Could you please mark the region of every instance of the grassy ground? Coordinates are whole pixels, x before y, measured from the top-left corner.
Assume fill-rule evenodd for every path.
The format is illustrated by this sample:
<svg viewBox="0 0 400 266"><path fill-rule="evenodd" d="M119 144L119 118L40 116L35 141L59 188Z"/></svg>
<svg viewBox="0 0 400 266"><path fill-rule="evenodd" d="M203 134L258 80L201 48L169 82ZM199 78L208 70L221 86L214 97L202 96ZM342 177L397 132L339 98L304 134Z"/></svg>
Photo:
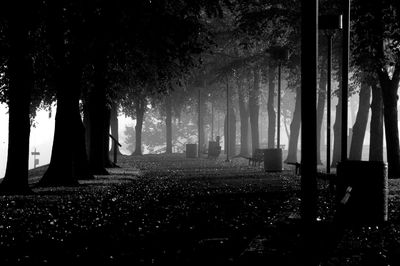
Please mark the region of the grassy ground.
<svg viewBox="0 0 400 266"><path fill-rule="evenodd" d="M280 173L266 173L260 168L247 166L247 160L236 158L229 162L204 158L198 159L187 159L182 155L149 155L140 157L121 157L119 164L121 168L110 169L110 176L97 176L95 180L83 181L78 187L39 188L34 186L46 167L31 170L31 182L35 195L23 196L0 196L0 264L91 264L110 265L161 264L202 265L206 264L251 265L297 265L302 248L297 216L300 203L300 181L289 168ZM399 181L390 180L390 221L383 225L347 229L338 246L332 249L321 265L400 265ZM333 216L332 197L324 181L320 181L319 206L319 221L331 222ZM326 233L321 226L319 237L324 239Z"/></svg>

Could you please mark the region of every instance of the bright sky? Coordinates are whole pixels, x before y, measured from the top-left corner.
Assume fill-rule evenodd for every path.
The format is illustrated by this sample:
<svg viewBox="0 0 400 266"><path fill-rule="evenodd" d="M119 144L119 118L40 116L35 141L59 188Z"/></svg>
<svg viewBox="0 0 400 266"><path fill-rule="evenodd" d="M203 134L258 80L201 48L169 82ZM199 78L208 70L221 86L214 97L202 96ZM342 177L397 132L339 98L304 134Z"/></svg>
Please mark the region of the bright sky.
<svg viewBox="0 0 400 266"><path fill-rule="evenodd" d="M50 160L52 143L53 141L54 127L55 107L52 115L49 119L49 113L42 110L37 113L36 122L36 127L31 127L30 142L30 152L34 151L35 147L40 154L37 158L39 159L39 166L42 165L48 164ZM4 104L0 104L0 178L4 177L7 159L8 137L8 121L7 106ZM119 116L119 127L120 143L123 144L123 140L121 138L125 129L125 125L131 125L135 122L124 116ZM29 169L33 168L33 156L30 154L29 161ZM121 152L126 153L122 146Z"/></svg>

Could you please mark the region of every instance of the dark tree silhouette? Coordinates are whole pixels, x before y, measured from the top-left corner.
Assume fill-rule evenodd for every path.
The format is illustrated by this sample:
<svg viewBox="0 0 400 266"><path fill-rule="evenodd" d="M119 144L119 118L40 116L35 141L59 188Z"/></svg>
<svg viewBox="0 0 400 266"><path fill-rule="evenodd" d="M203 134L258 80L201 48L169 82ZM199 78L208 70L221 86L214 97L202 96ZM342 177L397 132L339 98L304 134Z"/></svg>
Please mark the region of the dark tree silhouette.
<svg viewBox="0 0 400 266"><path fill-rule="evenodd" d="M275 139L276 119L276 114L274 106L275 98L275 79L276 73L275 68L275 64L271 62L269 65L268 70L268 101L267 105L268 113L268 148L276 148L275 145Z"/></svg>
<svg viewBox="0 0 400 266"><path fill-rule="evenodd" d="M383 161L383 102L381 93L381 89L378 86L376 81L372 81L371 89L372 91L371 114L370 131L370 140L369 161Z"/></svg>
<svg viewBox="0 0 400 266"><path fill-rule="evenodd" d="M2 7L6 13L7 25L6 37L9 44L7 70L6 74L8 81L8 102L9 114L8 157L5 175L0 187L1 192L14 193L26 193L30 191L28 184L29 143L30 127L30 99L33 86L33 65L31 53L31 40L29 40L31 18L33 20L32 6L28 5L21 8L16 1L14 1Z"/></svg>
<svg viewBox="0 0 400 266"><path fill-rule="evenodd" d="M252 151L253 153L255 149L259 148L259 127L258 123L259 117L259 113L260 91L260 69L256 67L256 68L253 69L253 86L250 87L248 106L249 105L248 111L249 110L250 121L252 141Z"/></svg>
<svg viewBox="0 0 400 266"><path fill-rule="evenodd" d="M370 104L371 92L371 86L367 81L363 80L361 84L359 95L359 105L356 119L353 128L353 134L350 148L349 159L352 160L361 160L362 156L363 144L366 130L368 121Z"/></svg>
<svg viewBox="0 0 400 266"><path fill-rule="evenodd" d="M296 94L295 107L293 115L293 118L290 127L290 135L289 140L288 155L285 161L286 162L298 162L297 154L298 148L298 142L300 133L301 119L301 90L299 85L296 89Z"/></svg>

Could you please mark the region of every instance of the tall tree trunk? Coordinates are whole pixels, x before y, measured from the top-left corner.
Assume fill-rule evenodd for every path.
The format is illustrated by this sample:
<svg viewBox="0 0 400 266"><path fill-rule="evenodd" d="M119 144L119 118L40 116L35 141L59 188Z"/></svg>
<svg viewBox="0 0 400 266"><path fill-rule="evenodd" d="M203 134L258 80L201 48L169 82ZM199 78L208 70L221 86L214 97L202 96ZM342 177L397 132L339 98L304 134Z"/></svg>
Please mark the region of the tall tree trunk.
<svg viewBox="0 0 400 266"><path fill-rule="evenodd" d="M276 148L275 143L276 118L276 114L274 106L275 90L275 66L271 63L268 70L268 82L269 86L268 97L267 107L268 111L268 148Z"/></svg>
<svg viewBox="0 0 400 266"><path fill-rule="evenodd" d="M119 127L118 116L118 105L114 102L112 102L111 107L111 111L110 116L111 114L110 120L111 134L115 140L116 139L119 143L119 132L118 125ZM113 141L112 140L112 145L110 153L112 155L114 154L114 150L117 149L117 154L120 155L121 155L121 153L119 149L119 146Z"/></svg>
<svg viewBox="0 0 400 266"><path fill-rule="evenodd" d="M370 140L369 161L383 161L383 107L382 92L380 87L378 87L376 82L373 82L372 86L372 96L371 111L370 134Z"/></svg>
<svg viewBox="0 0 400 266"><path fill-rule="evenodd" d="M342 99L340 95L340 90L338 93L339 97L338 98L338 103L336 106L335 122L333 127L334 131L334 138L333 153L331 165L332 167L336 168L337 163L340 161L341 153L341 113Z"/></svg>
<svg viewBox="0 0 400 266"><path fill-rule="evenodd" d="M172 154L172 109L171 96L167 96L166 101L166 153L168 154Z"/></svg>
<svg viewBox="0 0 400 266"><path fill-rule="evenodd" d="M28 39L29 30L28 29L28 16L22 11L15 6L10 10L9 28L7 33L10 46L8 62L7 76L9 81L9 99L8 103L9 111L8 152L6 171L5 175L0 187L2 192L13 193L26 193L30 191L28 184L29 152L30 120L29 116L30 108L30 98L33 85L33 71L32 60L29 54L29 49L30 45Z"/></svg>
<svg viewBox="0 0 400 266"><path fill-rule="evenodd" d="M225 141L225 151L227 151L227 145L229 145L229 155L231 157L236 155L236 116L233 107L230 107L229 112L229 129L227 129L227 121L228 117L226 115L225 120L224 128L225 132L225 136L227 136L227 130L229 130L229 144Z"/></svg>
<svg viewBox="0 0 400 266"><path fill-rule="evenodd" d="M322 164L321 157L321 146L322 126L324 115L325 104L326 98L326 93L327 79L326 74L325 67L323 64L321 67L320 73L319 86L318 95L317 116L317 164Z"/></svg>
<svg viewBox="0 0 400 266"><path fill-rule="evenodd" d="M359 104L357 114L353 128L353 134L350 149L349 160L361 160L362 158L363 144L366 130L368 121L370 104L371 94L371 87L367 82L363 81L361 84L359 95Z"/></svg>
<svg viewBox="0 0 400 266"><path fill-rule="evenodd" d="M92 173L96 175L107 175L108 173L106 169L105 150L104 146L106 142L104 131L109 121L109 116L107 120L106 79L105 81L106 69L107 64L106 59L106 49L104 41L100 40L97 46L96 56L94 64L94 87L89 92L88 106L90 126L90 143L89 160ZM103 132L103 134L99 134L99 132Z"/></svg>
<svg viewBox="0 0 400 266"><path fill-rule="evenodd" d="M136 110L136 114L135 137L135 150L133 154L131 155L142 155L142 132L144 117L146 101L143 99L137 99L135 106Z"/></svg>
<svg viewBox="0 0 400 266"><path fill-rule="evenodd" d="M94 177L91 173L89 165L86 142L86 134L85 127L83 123L81 115L79 111L79 102L75 100L76 107L75 105L73 116L73 122L75 125L75 131L76 129L74 140L75 138L75 143L76 147L74 150L73 158L74 162L74 168L75 168L74 172L77 178L81 180L88 179L94 179Z"/></svg>
<svg viewBox="0 0 400 266"><path fill-rule="evenodd" d="M392 79L390 79L388 73L383 71L379 71L379 79L382 90L382 96L384 108L384 120L386 139L387 154L388 166L388 174L389 178L400 178L400 148L399 143L398 120L397 103L398 97L397 93L398 89L400 74L400 64L397 64L395 71L393 74Z"/></svg>
<svg viewBox="0 0 400 266"><path fill-rule="evenodd" d="M253 151L258 148L259 148L259 123L258 125L259 119L259 113L260 91L260 71L258 68L254 68L253 71L253 86L250 86L249 95L248 107L250 119L251 135L252 143L252 147Z"/></svg>
<svg viewBox="0 0 400 266"><path fill-rule="evenodd" d="M103 131L102 131L104 135L103 154L104 157L105 167L108 168L114 167L114 164L111 162L110 157L110 136L109 138L110 133L111 113L111 109L107 107L106 106L105 114L105 118Z"/></svg>
<svg viewBox="0 0 400 266"><path fill-rule="evenodd" d="M240 139L240 155L243 156L249 156L249 144L248 139L249 141L249 112L247 106L246 108L246 103L245 96L243 90L243 85L241 80L237 79L236 84L237 82L237 89L239 106L240 118L240 130L241 134Z"/></svg>
<svg viewBox="0 0 400 266"><path fill-rule="evenodd" d="M40 181L40 185L76 185L78 179L88 179L93 177L89 171L85 143L85 131L82 124L79 107L80 86L82 65L81 60L82 52L79 37L81 33L80 29L76 28L72 30L77 37L70 47L69 53L67 53L67 47L64 41L64 33L62 17L62 6L57 2L52 2L49 6L49 19L48 23L49 33L49 41L52 55L56 62L55 75L55 82L57 93L57 109L55 121L55 127L51 157L49 166L43 177Z"/></svg>
<svg viewBox="0 0 400 266"><path fill-rule="evenodd" d="M202 91L200 88L198 91L198 104L197 102L198 114L197 124L198 126L198 155L200 158L201 153L204 153L206 148L206 144L205 123L205 119L204 119L206 112L206 106L205 97L203 97ZM205 89L205 85L204 83L204 87Z"/></svg>
<svg viewBox="0 0 400 266"><path fill-rule="evenodd" d="M301 121L301 88L299 85L296 90L296 94L295 107L293 115L293 118L290 127L290 134L288 151L288 155L285 161L286 162L297 162L298 143L300 131Z"/></svg>

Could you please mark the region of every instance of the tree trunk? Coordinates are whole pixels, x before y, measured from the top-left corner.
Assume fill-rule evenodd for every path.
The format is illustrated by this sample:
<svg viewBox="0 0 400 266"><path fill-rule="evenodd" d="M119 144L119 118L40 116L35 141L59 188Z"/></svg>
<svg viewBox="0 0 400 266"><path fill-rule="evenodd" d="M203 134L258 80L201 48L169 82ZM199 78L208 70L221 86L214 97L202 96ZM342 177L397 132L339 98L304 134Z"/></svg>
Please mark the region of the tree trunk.
<svg viewBox="0 0 400 266"><path fill-rule="evenodd" d="M340 160L341 154L341 113L342 99L340 95L338 98L338 104L336 105L336 109L335 122L333 127L334 131L334 138L333 153L331 166L335 168L337 164ZM338 96L341 93L339 92Z"/></svg>
<svg viewBox="0 0 400 266"><path fill-rule="evenodd" d="M300 131L301 121L301 88L299 85L296 90L296 94L295 107L293 115L293 118L290 127L290 134L288 151L288 155L285 161L286 162L298 162L297 156L298 148L298 143Z"/></svg>
<svg viewBox="0 0 400 266"><path fill-rule="evenodd" d="M359 104L357 114L353 128L353 134L350 149L349 160L362 160L362 155L364 139L368 121L370 104L371 92L371 87L367 82L363 81L361 85L359 96Z"/></svg>
<svg viewBox="0 0 400 266"><path fill-rule="evenodd" d="M133 154L131 155L142 155L142 131L144 118L145 108L145 104L146 104L144 99L137 99L136 104L136 113L135 138L135 150Z"/></svg>
<svg viewBox="0 0 400 266"><path fill-rule="evenodd" d="M369 161L383 161L383 107L382 92L380 87L378 87L376 82L373 82L372 87L372 96L371 111L370 134L370 140Z"/></svg>
<svg viewBox="0 0 400 266"><path fill-rule="evenodd" d="M321 146L322 126L324 115L325 104L326 98L326 88L327 82L326 71L322 70L320 71L319 88L318 95L317 116L317 164L322 164L321 157ZM324 64L323 66L322 64L321 69L325 68Z"/></svg>
<svg viewBox="0 0 400 266"><path fill-rule="evenodd" d="M10 46L8 62L7 76L9 81L9 102L8 100L9 116L8 149L7 163L5 175L0 187L2 192L11 193L26 193L30 192L28 184L29 152L30 120L29 116L30 108L30 98L33 85L33 71L32 60L29 54L29 49L30 45L28 39L29 32L25 15L20 13L16 10L12 10L16 12L11 12L9 21L8 38Z"/></svg>
<svg viewBox="0 0 400 266"><path fill-rule="evenodd" d="M111 107L111 111L110 116L111 114L110 120L111 134L115 140L116 139L119 143L119 132L118 125L119 127L118 116L118 105L114 102L112 102ZM114 150L117 149L117 155L121 155L118 144L116 144L113 140L112 143L110 154L113 156L114 154Z"/></svg>
<svg viewBox="0 0 400 266"><path fill-rule="evenodd" d="M252 143L252 147L253 151L258 148L259 148L259 123L258 125L259 119L259 112L260 90L260 71L258 68L254 68L253 73L253 87L249 86L249 102L248 100L249 108L248 106L250 121L251 135Z"/></svg>
<svg viewBox="0 0 400 266"><path fill-rule="evenodd" d="M168 154L172 154L172 109L171 96L167 96L166 99L166 153Z"/></svg>
<svg viewBox="0 0 400 266"><path fill-rule="evenodd" d="M240 155L245 157L249 156L249 141L248 143L249 137L249 112L247 107L246 106L246 102L242 84L241 80L237 79L237 89L239 106L240 118L240 130L241 134L240 139Z"/></svg>
<svg viewBox="0 0 400 266"><path fill-rule="evenodd" d="M74 136L76 148L75 147L73 156L74 164L74 168L75 168L74 172L77 178L80 180L94 179L94 177L91 173L89 165L86 142L86 136L85 127L83 123L82 118L79 111L79 102L75 100L76 107L75 105L73 116L73 123L75 123L75 131Z"/></svg>
<svg viewBox="0 0 400 266"><path fill-rule="evenodd" d="M111 109L107 107L106 106L105 114L104 127L102 133L103 131L104 136L103 153L105 165L106 168L110 168L115 166L114 165L111 161L110 158L110 136L109 138L110 133L111 113Z"/></svg>
<svg viewBox="0 0 400 266"><path fill-rule="evenodd" d="M400 178L400 148L399 144L398 121L397 103L398 97L397 92L399 83L400 69L400 65L396 65L396 69L393 75L392 79L390 79L388 73L381 71L379 73L379 77L380 83L382 90L382 96L384 108L384 120L386 140L387 153L388 167L388 174L389 178Z"/></svg>
<svg viewBox="0 0 400 266"><path fill-rule="evenodd" d="M236 117L234 109L231 107L230 106L229 113L229 129L227 129L227 115L225 118L225 122L224 126L225 132L225 136L227 136L227 130L229 130L229 156L232 157L236 155ZM225 151L227 151L227 146L228 144L225 140Z"/></svg>
<svg viewBox="0 0 400 266"><path fill-rule="evenodd" d="M198 143L198 154L200 158L201 153L204 153L206 148L206 140L205 127L205 123L204 119L206 111L206 104L205 100L202 96L201 90L199 88L198 95Z"/></svg>
<svg viewBox="0 0 400 266"><path fill-rule="evenodd" d="M94 87L89 91L88 108L89 112L90 134L90 141L89 160L92 173L96 175L107 175L108 173L106 169L105 169L107 161L104 153L106 141L104 131L109 121L109 116L107 120L106 79L105 81L106 70L106 49L105 44L99 41L97 49L96 58L94 64Z"/></svg>
<svg viewBox="0 0 400 266"><path fill-rule="evenodd" d="M49 166L43 177L40 181L40 185L50 186L59 185L76 185L78 179L88 179L93 177L89 171L85 143L85 131L82 124L79 107L80 86L82 65L81 60L82 52L80 43L77 41L71 45L71 50L67 53L64 38L64 33L62 17L62 6L56 2L52 3L56 6L50 6L49 13L49 41L52 55L56 63L55 76L55 82L57 93L57 109L55 121L55 129L51 157ZM79 31L73 32L79 35ZM68 58L65 54L69 54Z"/></svg>
<svg viewBox="0 0 400 266"><path fill-rule="evenodd" d="M268 70L268 82L269 86L268 97L267 107L268 111L268 148L276 148L275 143L276 118L276 113L274 108L275 88L275 68L272 63L271 63Z"/></svg>

